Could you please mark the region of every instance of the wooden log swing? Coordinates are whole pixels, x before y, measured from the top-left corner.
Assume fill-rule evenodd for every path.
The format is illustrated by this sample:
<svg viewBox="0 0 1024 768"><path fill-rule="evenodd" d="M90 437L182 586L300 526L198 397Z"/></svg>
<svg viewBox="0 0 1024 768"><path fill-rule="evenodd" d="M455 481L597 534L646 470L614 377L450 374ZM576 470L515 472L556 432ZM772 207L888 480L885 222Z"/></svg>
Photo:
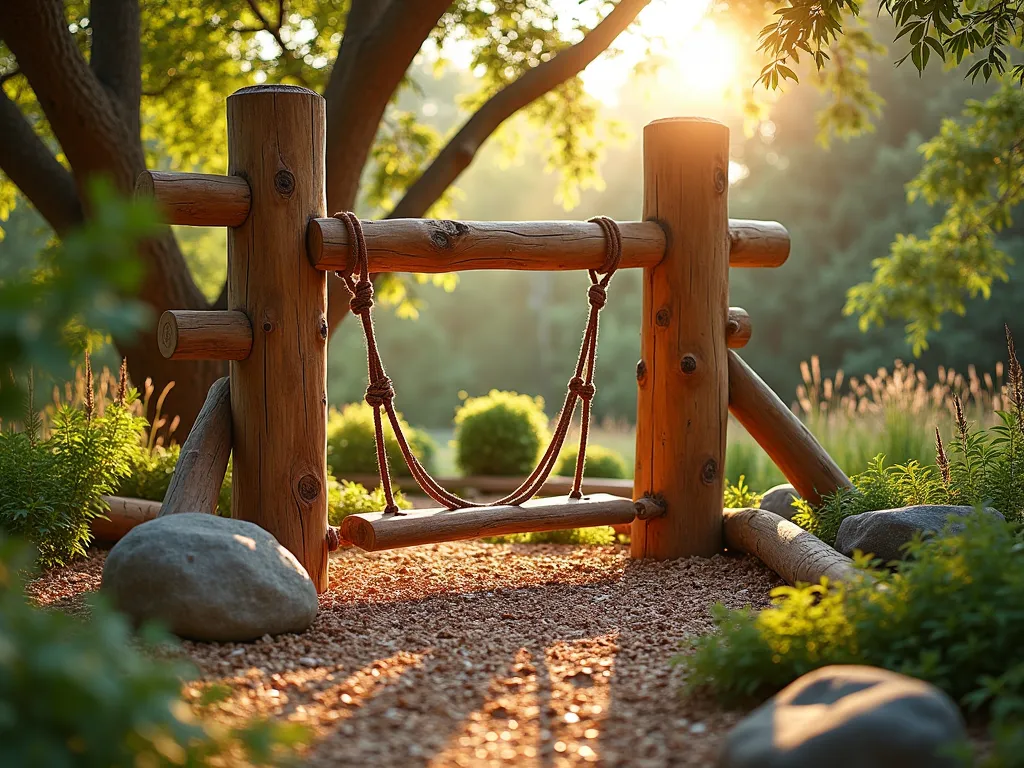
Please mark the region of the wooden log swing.
<svg viewBox="0 0 1024 768"><path fill-rule="evenodd" d="M233 454L232 516L259 524L295 554L321 592L327 587L327 552L338 537L369 550L501 534L603 525L631 525L632 556L662 558L715 554L723 549L723 491L727 417L729 406L808 499L849 482L794 416L730 350L746 345L753 329L747 312L727 305L729 267L778 267L789 257L789 235L779 223L728 219L728 128L714 121L692 118L655 121L644 129L644 221L630 222L463 222L401 219L369 222L325 216L324 99L307 89L285 85L244 88L228 98L229 175L143 173L136 194L154 197L173 224L228 226L228 310L217 312L168 311L161 319L159 345L166 358L231 360L229 380L218 382L184 448L161 513L214 510L229 451ZM479 269L534 270L589 270L596 287L598 270L606 272L602 287L616 267L644 269L636 456L632 499L598 494L578 498L518 499L510 505L349 516L337 532L327 525L326 438L327 273L366 273L366 288L350 277L356 312L368 316L369 274L380 272L444 272ZM566 408L579 396L589 409L596 344L596 318L592 351L585 342ZM379 418L394 394L378 360L375 374L372 353L369 398ZM748 537L733 535L728 544L757 549ZM592 316L605 303L591 288Z"/></svg>

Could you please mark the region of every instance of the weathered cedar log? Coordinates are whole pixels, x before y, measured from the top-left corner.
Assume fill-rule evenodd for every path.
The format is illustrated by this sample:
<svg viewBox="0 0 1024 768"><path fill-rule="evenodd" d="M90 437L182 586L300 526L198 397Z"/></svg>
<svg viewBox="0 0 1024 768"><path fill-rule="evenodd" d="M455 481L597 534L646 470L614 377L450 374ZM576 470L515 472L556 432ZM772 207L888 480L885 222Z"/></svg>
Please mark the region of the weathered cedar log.
<svg viewBox="0 0 1024 768"><path fill-rule="evenodd" d="M109 542L117 541L135 526L153 519L159 515L161 507L160 502L123 497L105 496L101 499L109 506L109 510L105 513L105 517L91 519L90 526L93 536L98 540Z"/></svg>
<svg viewBox="0 0 1024 768"><path fill-rule="evenodd" d="M229 379L225 377L216 381L211 387L205 402L182 448L162 504L161 515L185 512L215 513L220 491L225 475L231 450L231 404Z"/></svg>
<svg viewBox="0 0 1024 768"><path fill-rule="evenodd" d="M726 326L726 339L728 348L732 349L743 348L748 344L752 334L752 323L749 315L744 309L736 307L729 307Z"/></svg>
<svg viewBox="0 0 1024 768"><path fill-rule="evenodd" d="M725 364L729 253L727 208L729 131L719 122L697 119L669 119L647 124L644 133L644 218L660 221L669 235L665 259L644 272L634 495L661 494L668 506L667 516L632 523L631 556L667 559L696 555L710 556L721 550L728 384Z"/></svg>
<svg viewBox="0 0 1024 768"><path fill-rule="evenodd" d="M163 357L170 359L244 360L250 354L253 337L251 325L245 313L237 311L216 311L167 310L162 314L158 326L158 346Z"/></svg>
<svg viewBox="0 0 1024 768"><path fill-rule="evenodd" d="M238 227L244 223L250 210L251 196L249 184L242 177L210 174L143 171L136 180L135 193L137 197L145 197L153 199L169 224L177 225Z"/></svg>
<svg viewBox="0 0 1024 768"><path fill-rule="evenodd" d="M787 261L790 251L790 236L785 227L777 222L769 221L730 219L729 224L730 252L730 267L779 267Z"/></svg>
<svg viewBox="0 0 1024 768"><path fill-rule="evenodd" d="M852 486L851 482L802 422L758 375L731 349L728 354L728 372L729 406L731 412L769 456L802 497L812 504L819 504L822 497L840 488Z"/></svg>
<svg viewBox="0 0 1024 768"><path fill-rule="evenodd" d="M598 224L572 221L525 222L466 222L412 219L394 219L363 222L371 272L438 273L490 269L551 271L597 269L605 260L605 240ZM739 221L730 241L737 254L732 266L749 267L778 266L785 262L789 249L789 234L776 222ZM355 267L346 227L338 219L327 218L310 221L307 240L310 261L318 269L347 272ZM661 261L666 247L665 234L655 221L620 223L623 239L622 268L652 267Z"/></svg>
<svg viewBox="0 0 1024 768"><path fill-rule="evenodd" d="M789 584L804 583L818 583L823 576L834 581L848 580L862 572L855 568L851 560L797 525L773 513L758 509L725 509L723 525L726 546L731 550L737 550L754 555Z"/></svg>
<svg viewBox="0 0 1024 768"><path fill-rule="evenodd" d="M325 101L315 92L295 86L253 86L238 91L227 99L229 172L248 178L252 196L251 209L246 225L228 230L228 307L249 316L254 336L250 357L230 363L233 461L232 516L252 522L271 533L298 558L321 593L327 586L326 385L327 315L327 275L311 266L305 253L306 223L325 214Z"/></svg>
<svg viewBox="0 0 1024 768"><path fill-rule="evenodd" d="M342 520L340 536L361 549L375 551L425 544L521 533L550 531L586 527L626 524L634 520L638 513L637 504L629 499L594 493L579 500L562 497L530 500L521 506L477 507L459 510L435 509L411 510L402 515L375 513L351 515Z"/></svg>

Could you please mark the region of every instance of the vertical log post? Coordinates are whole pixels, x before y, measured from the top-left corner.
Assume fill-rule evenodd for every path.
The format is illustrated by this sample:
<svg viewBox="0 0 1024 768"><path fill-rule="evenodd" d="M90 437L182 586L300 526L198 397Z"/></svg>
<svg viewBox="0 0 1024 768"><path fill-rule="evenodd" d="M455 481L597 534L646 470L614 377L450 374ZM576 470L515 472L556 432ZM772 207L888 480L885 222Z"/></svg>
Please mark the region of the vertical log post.
<svg viewBox="0 0 1024 768"><path fill-rule="evenodd" d="M326 353L328 330L326 318L326 274L311 267L305 251L307 222L325 215L325 100L306 88L288 86L258 86L241 89L228 98L229 173L246 179L251 189L250 213L244 223L228 232L228 308L244 312L251 322L253 341L249 358L230 363L233 452L232 516L256 523L276 537L304 565L319 592L327 587L326 424Z"/></svg>
<svg viewBox="0 0 1024 768"><path fill-rule="evenodd" d="M728 393L726 330L728 288L729 234L727 213L729 136L727 127L715 121L689 118L660 120L646 126L644 133L644 218L659 221L667 233L666 256L658 266L644 270L641 358L637 372L639 387L634 497L639 498L647 493L661 494L667 505L666 516L632 523L632 556L665 559L687 556L710 556L722 550L722 522Z"/></svg>

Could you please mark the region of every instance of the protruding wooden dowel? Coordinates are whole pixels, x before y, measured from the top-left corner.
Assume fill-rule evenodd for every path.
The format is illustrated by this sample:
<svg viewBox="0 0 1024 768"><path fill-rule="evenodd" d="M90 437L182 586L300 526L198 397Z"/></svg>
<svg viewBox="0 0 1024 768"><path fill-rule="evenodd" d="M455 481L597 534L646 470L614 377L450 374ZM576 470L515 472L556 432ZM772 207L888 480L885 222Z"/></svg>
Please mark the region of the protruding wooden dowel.
<svg viewBox="0 0 1024 768"><path fill-rule="evenodd" d="M251 192L248 183L240 177L209 174L143 171L137 179L135 189L136 196L153 198L169 224L200 226L221 226L236 227L244 223L248 215L251 201Z"/></svg>
<svg viewBox="0 0 1024 768"><path fill-rule="evenodd" d="M158 343L161 354L167 359L244 360L250 355L253 337L251 325L245 313L240 311L196 311L168 310L161 316L158 327Z"/></svg>
<svg viewBox="0 0 1024 768"><path fill-rule="evenodd" d="M819 504L822 497L840 488L853 486L849 479L800 420L762 379L731 349L728 353L729 398L730 411L765 451L803 498L812 504Z"/></svg>
<svg viewBox="0 0 1024 768"><path fill-rule="evenodd" d="M437 509L411 510L403 515L377 513L350 515L341 522L340 536L362 549L374 551L425 544L521 533L550 531L584 527L621 525L631 522L637 515L636 503L629 499L594 493L579 500L562 497L530 500L521 506L477 507L458 510Z"/></svg>
<svg viewBox="0 0 1024 768"><path fill-rule="evenodd" d="M601 268L606 259L606 242L601 227L595 223L567 221L529 222L464 222L422 219L394 219L363 222L371 272L438 273L485 269L559 271ZM354 263L347 230L342 222L333 218L311 220L307 235L307 245L311 262L317 269L351 271ZM623 241L622 268L651 266L659 262L665 250L665 234L656 222L622 222L620 226Z"/></svg>
<svg viewBox="0 0 1024 768"><path fill-rule="evenodd" d="M752 323L749 315L744 309L736 307L729 307L728 316L726 325L727 343L728 348L733 349L744 348L748 343L752 334Z"/></svg>
<svg viewBox="0 0 1024 768"><path fill-rule="evenodd" d="M734 219L729 219L730 255L729 262L731 267L779 267L787 261L790 253L790 236L785 227L778 222Z"/></svg>
<svg viewBox="0 0 1024 768"><path fill-rule="evenodd" d="M364 221L371 272L406 272L435 273L491 269L556 271L598 269L604 262L605 246L602 232L597 224L571 221L523 222L466 222L412 219ZM730 221L730 238L735 258L730 257L730 265L740 267L780 266L789 254L789 234L776 222ZM342 222L333 218L311 220L307 233L307 248L311 262L317 269L347 272L355 268L347 230ZM663 259L666 246L665 234L655 221L619 223L623 238L623 255L619 267L653 267Z"/></svg>
<svg viewBox="0 0 1024 768"><path fill-rule="evenodd" d="M788 583L818 583L823 576L833 581L847 581L863 573L856 568L850 560L816 537L793 523L773 513L758 509L727 509L724 513L723 525L725 542L728 549L741 551L755 556Z"/></svg>
<svg viewBox="0 0 1024 768"><path fill-rule="evenodd" d="M225 377L216 381L210 389L206 400L181 450L171 481L164 498L160 515L191 512L215 513L231 450L231 426L230 381Z"/></svg>

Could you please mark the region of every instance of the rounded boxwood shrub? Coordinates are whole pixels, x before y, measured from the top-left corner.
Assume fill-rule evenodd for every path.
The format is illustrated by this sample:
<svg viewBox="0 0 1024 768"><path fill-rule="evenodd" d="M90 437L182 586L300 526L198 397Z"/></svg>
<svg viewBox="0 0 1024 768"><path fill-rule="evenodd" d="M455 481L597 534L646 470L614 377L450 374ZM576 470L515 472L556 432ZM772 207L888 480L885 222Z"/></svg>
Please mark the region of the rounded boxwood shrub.
<svg viewBox="0 0 1024 768"><path fill-rule="evenodd" d="M456 463L465 475L516 475L529 473L533 468L549 435L543 399L513 392L492 390L488 395L469 399L456 411L455 422Z"/></svg>
<svg viewBox="0 0 1024 768"><path fill-rule="evenodd" d="M584 477L608 479L627 479L629 475L626 462L622 455L617 452L599 445L587 445L586 458L584 469ZM571 446L563 449L555 465L554 474L561 476L574 477L578 453L578 446Z"/></svg>
<svg viewBox="0 0 1024 768"><path fill-rule="evenodd" d="M373 409L364 402L345 405L341 411L332 410L328 417L327 434L327 459L330 470L339 478L361 474L376 474L378 470L376 456ZM416 456L426 469L433 472L437 445L425 431L411 427L402 420L403 429ZM410 476L397 440L385 416L385 446L392 475Z"/></svg>

